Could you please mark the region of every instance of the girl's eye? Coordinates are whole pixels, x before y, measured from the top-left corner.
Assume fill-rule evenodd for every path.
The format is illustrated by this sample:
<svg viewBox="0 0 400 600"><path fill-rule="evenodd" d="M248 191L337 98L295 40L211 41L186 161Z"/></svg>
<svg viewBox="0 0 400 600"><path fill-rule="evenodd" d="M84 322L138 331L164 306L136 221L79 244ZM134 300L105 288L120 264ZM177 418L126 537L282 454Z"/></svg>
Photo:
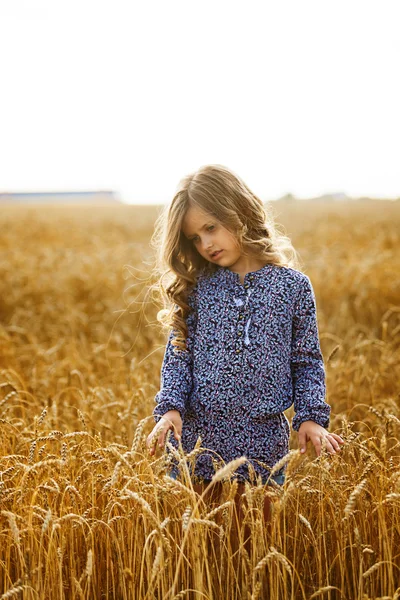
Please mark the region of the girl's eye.
<svg viewBox="0 0 400 600"><path fill-rule="evenodd" d="M207 227L207 230L210 231L216 228L215 227L214 225L213 225L211 225ZM191 241L195 243L198 241L198 236L194 236L196 237L193 237Z"/></svg>

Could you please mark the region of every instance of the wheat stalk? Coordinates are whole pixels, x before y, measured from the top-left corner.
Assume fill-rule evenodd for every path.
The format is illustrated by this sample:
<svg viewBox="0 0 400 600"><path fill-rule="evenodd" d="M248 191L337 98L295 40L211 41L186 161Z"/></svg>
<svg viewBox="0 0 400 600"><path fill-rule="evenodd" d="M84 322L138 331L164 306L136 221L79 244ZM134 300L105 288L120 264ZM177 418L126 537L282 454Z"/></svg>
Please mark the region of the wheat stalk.
<svg viewBox="0 0 400 600"><path fill-rule="evenodd" d="M328 585L321 588L320 588L309 597L311 599L321 595L331 590L335 589L339 591L340 593L340 589L334 586Z"/></svg>
<svg viewBox="0 0 400 600"><path fill-rule="evenodd" d="M368 480L364 479L356 486L356 487L352 492L350 495L349 499L344 510L345 516L344 518L348 518L354 511L355 503L358 496L365 487Z"/></svg>
<svg viewBox="0 0 400 600"><path fill-rule="evenodd" d="M20 547L20 532L16 522L16 518L15 514L9 511L3 510L0 512L5 515L7 517L12 535L13 538L18 547Z"/></svg>
<svg viewBox="0 0 400 600"><path fill-rule="evenodd" d="M369 576L373 573L378 570L381 565L388 563L390 564L390 561L379 561L373 565L365 572L361 575L365 578Z"/></svg>
<svg viewBox="0 0 400 600"><path fill-rule="evenodd" d="M93 567L93 554L92 549L89 549L87 555L87 560L86 565L85 572L88 577L88 578L92 577Z"/></svg>
<svg viewBox="0 0 400 600"><path fill-rule="evenodd" d="M233 460L229 462L223 467L216 472L213 476L211 482L212 484L222 480L227 477L228 477L241 465L247 462L247 458L243 456Z"/></svg>

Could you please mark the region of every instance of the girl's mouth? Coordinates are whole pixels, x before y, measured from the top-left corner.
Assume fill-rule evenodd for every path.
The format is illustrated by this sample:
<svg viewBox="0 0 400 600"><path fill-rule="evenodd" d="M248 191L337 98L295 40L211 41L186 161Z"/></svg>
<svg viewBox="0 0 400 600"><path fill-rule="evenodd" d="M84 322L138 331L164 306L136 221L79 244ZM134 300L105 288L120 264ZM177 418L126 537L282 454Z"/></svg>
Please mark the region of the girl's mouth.
<svg viewBox="0 0 400 600"><path fill-rule="evenodd" d="M219 257L222 252L222 251L222 250L215 253L212 255L212 259L215 259Z"/></svg>

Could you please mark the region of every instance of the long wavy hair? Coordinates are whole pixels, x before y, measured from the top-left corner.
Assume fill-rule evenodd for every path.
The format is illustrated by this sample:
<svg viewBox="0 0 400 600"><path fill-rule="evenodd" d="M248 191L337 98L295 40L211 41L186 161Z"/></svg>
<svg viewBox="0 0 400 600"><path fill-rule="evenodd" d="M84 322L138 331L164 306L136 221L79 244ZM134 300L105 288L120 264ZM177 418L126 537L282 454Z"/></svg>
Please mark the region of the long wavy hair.
<svg viewBox="0 0 400 600"><path fill-rule="evenodd" d="M267 208L238 175L226 167L218 164L204 165L181 179L176 192L170 203L166 205L156 220L154 231L150 243L156 253L156 263L153 272L156 282L152 287L159 293L163 307L157 314L157 319L165 328L174 330L172 345L181 350L186 350L187 328L186 319L190 311L188 296L194 287L201 272L211 274L217 270L218 265L210 262L201 256L192 243L184 235L181 228L186 212L190 206L195 206L208 213L234 235L244 256L252 256L274 265L299 269L299 260L297 252L281 227L275 224L271 208Z"/></svg>

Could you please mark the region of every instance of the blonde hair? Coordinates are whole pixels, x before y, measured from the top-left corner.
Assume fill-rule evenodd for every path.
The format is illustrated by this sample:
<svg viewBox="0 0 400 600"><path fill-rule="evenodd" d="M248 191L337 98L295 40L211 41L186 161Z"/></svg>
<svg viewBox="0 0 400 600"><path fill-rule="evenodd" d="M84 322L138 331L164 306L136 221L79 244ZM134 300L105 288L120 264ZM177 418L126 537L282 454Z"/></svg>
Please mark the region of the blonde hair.
<svg viewBox="0 0 400 600"><path fill-rule="evenodd" d="M156 277L156 282L153 286L161 296L164 308L157 313L157 320L167 327L176 331L171 344L182 350L186 349L187 328L186 319L190 311L188 296L193 289L201 272L211 274L218 269L218 265L208 261L200 255L191 242L184 235L181 228L188 207L194 206L211 215L235 236L243 255L252 256L274 265L299 268L299 258L290 240L275 223L271 210L266 208L263 203L249 188L239 176L226 167L218 164L204 165L196 171L182 178L171 202L167 204L156 220L155 227L150 243L156 252L156 264L153 272Z"/></svg>

